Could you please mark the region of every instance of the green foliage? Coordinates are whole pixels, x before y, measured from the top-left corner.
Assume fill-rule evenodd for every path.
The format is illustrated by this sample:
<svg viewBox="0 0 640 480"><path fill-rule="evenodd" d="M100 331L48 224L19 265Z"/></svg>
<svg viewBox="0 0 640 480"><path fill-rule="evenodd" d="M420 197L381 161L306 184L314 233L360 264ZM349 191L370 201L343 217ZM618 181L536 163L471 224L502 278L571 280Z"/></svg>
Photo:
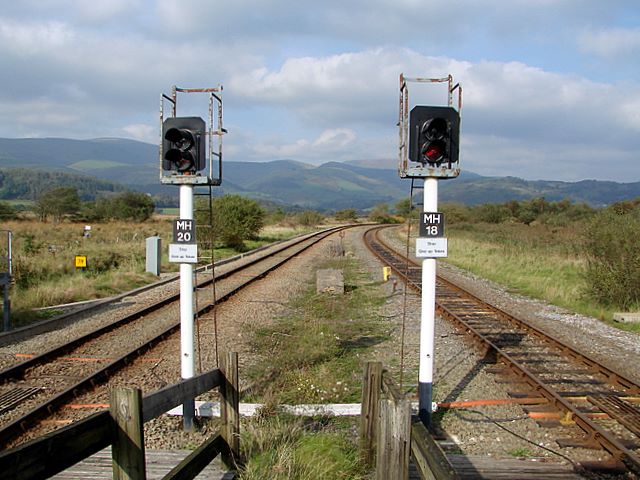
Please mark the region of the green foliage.
<svg viewBox="0 0 640 480"><path fill-rule="evenodd" d="M241 446L247 459L246 465L242 468L239 478L243 480L263 479L286 480L347 479L365 479L365 469L359 458L358 450L354 443L346 439L344 433L334 432L313 432L323 426L314 422L305 424L300 420L287 415L277 414L260 416L247 422L241 430Z"/></svg>
<svg viewBox="0 0 640 480"><path fill-rule="evenodd" d="M264 224L265 212L256 201L237 195L225 195L217 198L213 202L213 217L212 222L214 235L216 239L226 246L240 250L244 249L244 240L255 239ZM201 214L196 216L196 220L204 224L208 223L207 219Z"/></svg>
<svg viewBox="0 0 640 480"><path fill-rule="evenodd" d="M586 227L584 238L585 255L588 261L585 277L587 282L587 293L603 305L627 309L640 304L640 243L637 239L640 235L640 211L614 208L600 212Z"/></svg>
<svg viewBox="0 0 640 480"><path fill-rule="evenodd" d="M59 187L47 191L39 196L35 204L34 209L41 220L44 221L50 216L53 218L54 222L58 222L66 215L75 215L80 209L80 200L76 187Z"/></svg>
<svg viewBox="0 0 640 480"><path fill-rule="evenodd" d="M324 220L324 218L319 212L311 210L306 210L296 215L296 224L304 226L314 226L322 224Z"/></svg>
<svg viewBox="0 0 640 480"><path fill-rule="evenodd" d="M334 216L336 221L343 222L353 222L357 220L357 210L352 208L350 209L346 209L337 211Z"/></svg>
<svg viewBox="0 0 640 480"><path fill-rule="evenodd" d="M0 201L0 221L4 220L8 220L15 219L17 215L16 209L10 204L6 202Z"/></svg>
<svg viewBox="0 0 640 480"><path fill-rule="evenodd" d="M135 192L124 192L113 197L103 198L84 204L82 208L81 214L84 219L93 221L118 220L129 220L138 222L142 222L149 219L154 212L155 206L151 197L147 194Z"/></svg>
<svg viewBox="0 0 640 480"><path fill-rule="evenodd" d="M411 216L412 207L410 198L406 198L397 202L395 206L395 210L396 214L406 219Z"/></svg>
<svg viewBox="0 0 640 480"><path fill-rule="evenodd" d="M473 214L473 218L477 221L488 223L493 223L495 224L505 222L509 217L509 211L504 205L492 204L484 204L473 208L472 210Z"/></svg>
<svg viewBox="0 0 640 480"><path fill-rule="evenodd" d="M36 200L45 192L54 188L71 187L76 189L80 198L84 200L93 200L99 193L121 191L125 188L113 183L86 176L65 173L53 171L33 170L22 168L0 170L0 199L11 199Z"/></svg>
<svg viewBox="0 0 640 480"><path fill-rule="evenodd" d="M385 203L376 205L369 214L369 220L375 223L386 224L395 223L399 223L398 220L391 215L389 209L389 205Z"/></svg>

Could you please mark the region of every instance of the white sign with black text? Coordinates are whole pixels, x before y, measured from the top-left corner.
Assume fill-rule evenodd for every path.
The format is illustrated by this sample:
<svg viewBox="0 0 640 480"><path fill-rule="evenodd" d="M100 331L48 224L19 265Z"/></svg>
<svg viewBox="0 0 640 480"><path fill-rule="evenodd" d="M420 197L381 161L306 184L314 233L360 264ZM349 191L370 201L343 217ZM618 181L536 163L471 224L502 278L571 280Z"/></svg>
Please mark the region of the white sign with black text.
<svg viewBox="0 0 640 480"><path fill-rule="evenodd" d="M448 253L448 247L447 238L443 237L435 237L431 238L416 238L416 257L421 258L446 258Z"/></svg>
<svg viewBox="0 0 640 480"><path fill-rule="evenodd" d="M197 244L169 244L169 262L176 263L197 263L197 259L198 255L197 250Z"/></svg>

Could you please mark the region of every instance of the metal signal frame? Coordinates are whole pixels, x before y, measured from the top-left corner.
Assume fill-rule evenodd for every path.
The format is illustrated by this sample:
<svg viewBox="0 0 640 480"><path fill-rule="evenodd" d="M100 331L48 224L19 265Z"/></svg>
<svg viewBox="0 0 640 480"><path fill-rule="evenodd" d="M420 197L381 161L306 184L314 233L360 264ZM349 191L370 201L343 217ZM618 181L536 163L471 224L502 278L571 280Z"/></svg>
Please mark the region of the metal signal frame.
<svg viewBox="0 0 640 480"><path fill-rule="evenodd" d="M420 77L410 78L406 77L401 73L399 79L400 86L399 105L399 117L398 124L399 130L398 171L400 178L438 178L445 179L457 177L460 173L459 161L459 155L456 162L446 166L435 166L427 164L410 165L408 157L409 155L409 143L410 139L409 130L409 83L447 83L447 107L453 107L453 102L454 92L457 92L457 110L461 120L462 96L462 86L458 83L454 85L452 74L442 78L424 78Z"/></svg>
<svg viewBox="0 0 640 480"><path fill-rule="evenodd" d="M206 185L219 186L222 182L222 167L223 135L228 132L223 128L223 104L222 97L223 85L213 88L181 88L174 85L171 90L171 95L161 94L160 101L160 111L159 172L160 182L164 184L183 185ZM164 155L162 133L165 118L177 117L178 93L203 93L208 94L208 124L205 133L208 143L208 155L205 169L194 174L180 174L174 171L164 170L163 165ZM170 115L165 116L165 102L170 103ZM218 166L214 167L214 157L217 161Z"/></svg>

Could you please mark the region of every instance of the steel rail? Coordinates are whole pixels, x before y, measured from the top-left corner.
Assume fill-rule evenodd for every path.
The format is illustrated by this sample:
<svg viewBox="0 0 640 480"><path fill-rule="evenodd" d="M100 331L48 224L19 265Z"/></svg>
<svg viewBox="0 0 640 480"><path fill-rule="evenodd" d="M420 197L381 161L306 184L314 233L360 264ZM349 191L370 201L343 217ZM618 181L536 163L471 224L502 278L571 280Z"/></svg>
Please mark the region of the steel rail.
<svg viewBox="0 0 640 480"><path fill-rule="evenodd" d="M458 324L473 335L473 339L500 359L519 377L557 409L565 413L587 436L592 443L599 446L636 473L640 473L640 456L625 446L618 440L591 420L575 406L519 362L504 351L474 327L452 311L436 298L436 310L443 317ZM438 276L438 281L443 285L453 289L517 327L522 328L541 340L560 350L574 361L586 366L591 371L603 375L611 385L615 385L632 393L640 392L640 385L619 372L603 365L589 356L563 343L558 339L486 302L457 285ZM388 262L393 271L417 291L421 289L420 281L410 278L409 271L418 271L419 264L399 253L380 238L380 232L384 227L376 227L367 231L365 235L365 242L372 253L382 260Z"/></svg>
<svg viewBox="0 0 640 480"><path fill-rule="evenodd" d="M137 358L152 348L158 343L179 330L180 322L178 321L154 337L103 367L87 376L50 398L41 403L25 414L0 428L0 447L4 447L40 420L47 417L77 396L94 388L105 381L114 373L133 362ZM250 284L261 278L332 234L349 227L343 226L325 230L308 235L244 264L232 272L236 273L260 262L272 258L286 250L294 250L256 275L245 279L238 285L219 298L216 302L222 302L228 299ZM212 309L216 305L208 304L198 310L198 315L203 315ZM43 364L52 359L50 352L46 352L45 356L40 356ZM23 361L15 371L24 373L26 368ZM221 280L221 275L216 280Z"/></svg>

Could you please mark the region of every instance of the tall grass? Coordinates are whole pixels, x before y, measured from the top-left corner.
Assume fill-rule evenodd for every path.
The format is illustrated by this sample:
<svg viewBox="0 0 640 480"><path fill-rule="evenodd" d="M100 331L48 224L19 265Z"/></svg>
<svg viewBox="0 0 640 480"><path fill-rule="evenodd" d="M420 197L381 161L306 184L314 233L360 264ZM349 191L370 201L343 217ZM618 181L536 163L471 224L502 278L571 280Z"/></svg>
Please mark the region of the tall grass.
<svg viewBox="0 0 640 480"><path fill-rule="evenodd" d="M13 234L13 264L11 298L13 327L36 321L47 314L32 310L37 308L111 296L156 281L158 277L145 272L146 238L155 235L161 236L162 264L162 273L177 272L178 264L168 262L168 245L172 240L172 217L159 217L140 223L129 223L120 221L92 224L89 236L84 235L86 224L65 221L60 223L45 223L34 220L5 221L0 224L0 230L10 230ZM252 248L273 241L272 236L287 237L287 231L280 229L276 232L270 232L267 237L252 241ZM233 249L216 249L214 255L217 260L237 254ZM87 267L84 271L75 268L75 258L79 254L87 257ZM289 237L297 233L297 229L289 229Z"/></svg>
<svg viewBox="0 0 640 480"><path fill-rule="evenodd" d="M578 223L565 226L553 226L542 224L514 224L460 223L447 226L447 236L449 240L448 257L444 261L501 284L511 291L541 299L576 312L610 321L615 309L604 306L588 294L589 290L586 277L588 263L584 253L584 227ZM619 328L640 330L634 326L615 324Z"/></svg>

